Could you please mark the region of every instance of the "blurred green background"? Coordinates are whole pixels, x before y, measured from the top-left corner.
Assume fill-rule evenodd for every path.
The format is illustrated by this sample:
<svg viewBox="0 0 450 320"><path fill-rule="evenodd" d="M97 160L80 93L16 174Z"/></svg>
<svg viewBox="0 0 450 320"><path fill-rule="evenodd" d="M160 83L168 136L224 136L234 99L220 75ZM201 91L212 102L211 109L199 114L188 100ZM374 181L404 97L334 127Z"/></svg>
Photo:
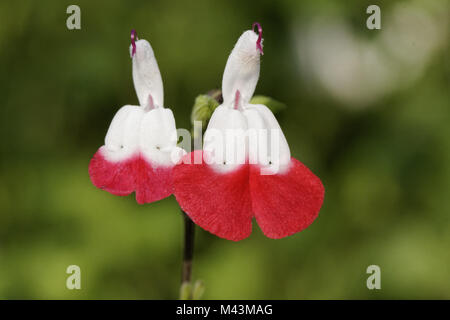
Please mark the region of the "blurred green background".
<svg viewBox="0 0 450 320"><path fill-rule="evenodd" d="M196 95L220 86L226 59L239 35L255 21L262 23L265 40L261 74L256 93L271 96L288 106L277 115L294 155L321 177L326 189L325 202L317 220L307 230L279 241L265 238L255 223L251 237L238 243L222 240L197 227L193 278L205 281L205 299L313 299L450 298L450 121L448 26L448 1L256 1L101 1L1 1L0 5L0 131L2 139L0 167L0 298L80 299L87 298L165 299L178 297L181 268L183 220L173 196L153 204L137 205L133 196L117 197L93 187L88 175L88 162L103 140L112 117L123 104L138 104L131 77L131 62L129 57L130 29L135 28L139 35L152 43L164 81L165 104L174 110L178 128L190 128L190 112ZM72 264L81 266L82 290L66 290L66 267ZM366 7L372 3L381 6L381 30L366 29ZM366 268L373 263L381 267L381 290L366 289ZM77 3L81 9L81 30L66 29L66 7Z"/></svg>

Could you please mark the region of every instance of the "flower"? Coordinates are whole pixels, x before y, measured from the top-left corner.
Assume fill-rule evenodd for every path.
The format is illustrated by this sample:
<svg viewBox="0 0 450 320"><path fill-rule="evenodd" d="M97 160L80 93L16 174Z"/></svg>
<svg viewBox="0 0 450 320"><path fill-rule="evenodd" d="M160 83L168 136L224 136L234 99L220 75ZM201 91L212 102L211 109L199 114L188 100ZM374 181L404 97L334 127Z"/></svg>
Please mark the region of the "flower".
<svg viewBox="0 0 450 320"><path fill-rule="evenodd" d="M177 147L177 135L174 117L171 110L163 107L163 86L161 76L153 50L148 41L142 39L137 41L136 32L132 29L130 52L132 63L133 80L140 106L126 105L119 109L112 121L105 138L105 145L99 148L90 162L89 169L89 175L94 185L115 195L124 196L136 191L136 201L141 204L155 201L165 198L173 193L172 168L183 154L181 149Z"/></svg>
<svg viewBox="0 0 450 320"><path fill-rule="evenodd" d="M173 173L176 198L182 208L196 224L215 235L230 240L239 241L249 236L252 229L252 219L256 220L265 235L271 238L281 238L291 235L308 227L317 217L324 198L324 188L320 180L301 162L291 157L289 147L284 135L274 115L264 104L249 104L258 80L260 68L260 57L263 53L262 42L262 30L259 24L255 23L258 28L258 34L251 30L245 31L238 40L228 59L222 80L223 104L215 109L205 133L203 150L197 150L184 156L181 163L176 166Z"/></svg>

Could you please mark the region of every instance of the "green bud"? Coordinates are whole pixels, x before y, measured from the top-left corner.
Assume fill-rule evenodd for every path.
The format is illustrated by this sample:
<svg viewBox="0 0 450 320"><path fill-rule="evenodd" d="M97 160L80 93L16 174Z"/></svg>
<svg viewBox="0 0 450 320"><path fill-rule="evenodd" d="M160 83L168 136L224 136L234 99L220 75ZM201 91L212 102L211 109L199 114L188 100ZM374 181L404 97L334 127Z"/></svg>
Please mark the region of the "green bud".
<svg viewBox="0 0 450 320"><path fill-rule="evenodd" d="M253 97L250 101L251 104L262 104L268 107L274 114L286 108L285 104L267 96L257 95L258 96L253 96Z"/></svg>
<svg viewBox="0 0 450 320"><path fill-rule="evenodd" d="M180 300L190 300L192 296L192 286L190 282L183 282L180 288Z"/></svg>
<svg viewBox="0 0 450 320"><path fill-rule="evenodd" d="M213 97L208 95L198 95L195 100L191 115L191 123L194 124L194 121L201 121L204 128L206 126L214 110L219 106L219 102Z"/></svg>
<svg viewBox="0 0 450 320"><path fill-rule="evenodd" d="M193 300L200 300L203 295L205 291L205 286L202 280L197 280L194 285L193 294Z"/></svg>

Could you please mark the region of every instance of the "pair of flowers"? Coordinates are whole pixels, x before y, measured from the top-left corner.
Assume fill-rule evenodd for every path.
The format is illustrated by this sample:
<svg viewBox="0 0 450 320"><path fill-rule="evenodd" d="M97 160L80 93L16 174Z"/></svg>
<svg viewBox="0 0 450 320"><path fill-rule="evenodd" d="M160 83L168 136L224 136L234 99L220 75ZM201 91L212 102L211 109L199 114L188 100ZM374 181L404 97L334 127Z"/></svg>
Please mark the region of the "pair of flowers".
<svg viewBox="0 0 450 320"><path fill-rule="evenodd" d="M249 104L259 78L260 57L263 53L262 40L262 28L256 23L241 35L229 57L224 72L222 84L223 103L216 108L209 122L205 135L203 150L196 150L188 154L177 146L177 135L173 112L163 106L163 87L160 73L151 45L145 40L136 40L136 33L132 31L130 51L132 61L133 79L140 106L124 105L114 117L106 136L105 143L95 154L89 165L89 174L94 185L113 194L123 196L136 191L136 201L141 204L160 200L173 193L181 207L197 225L222 238L237 241L249 237L252 227L252 219L256 219L264 234L271 238L282 238L300 231L309 226L317 216L323 201L324 189L320 179L299 161L291 157L290 150L284 135L275 117L266 106ZM256 25L258 33L253 31ZM248 135L249 130L255 133Z"/></svg>

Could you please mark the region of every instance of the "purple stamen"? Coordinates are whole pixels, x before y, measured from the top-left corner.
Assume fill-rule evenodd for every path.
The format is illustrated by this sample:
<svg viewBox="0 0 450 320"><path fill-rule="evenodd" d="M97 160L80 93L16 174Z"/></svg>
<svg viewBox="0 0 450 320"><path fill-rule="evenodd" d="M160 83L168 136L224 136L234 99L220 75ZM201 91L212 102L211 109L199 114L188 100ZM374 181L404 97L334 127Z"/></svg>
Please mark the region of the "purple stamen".
<svg viewBox="0 0 450 320"><path fill-rule="evenodd" d="M235 94L234 109L238 110L239 108L239 107L240 91L238 90L236 90Z"/></svg>
<svg viewBox="0 0 450 320"><path fill-rule="evenodd" d="M264 55L261 41L262 43L262 29L261 25L257 22L254 22L252 26L252 30L254 30L255 26L257 27L259 35L258 39L256 43L256 46L259 51L260 49L261 54Z"/></svg>
<svg viewBox="0 0 450 320"><path fill-rule="evenodd" d="M134 28L133 30L132 28L131 33L131 43L133 48L132 49L132 58L136 52L136 46L135 41L137 38L137 34Z"/></svg>
<svg viewBox="0 0 450 320"><path fill-rule="evenodd" d="M150 94L149 93L148 98L147 104L144 108L144 111L149 111L155 109L154 101L152 95Z"/></svg>

